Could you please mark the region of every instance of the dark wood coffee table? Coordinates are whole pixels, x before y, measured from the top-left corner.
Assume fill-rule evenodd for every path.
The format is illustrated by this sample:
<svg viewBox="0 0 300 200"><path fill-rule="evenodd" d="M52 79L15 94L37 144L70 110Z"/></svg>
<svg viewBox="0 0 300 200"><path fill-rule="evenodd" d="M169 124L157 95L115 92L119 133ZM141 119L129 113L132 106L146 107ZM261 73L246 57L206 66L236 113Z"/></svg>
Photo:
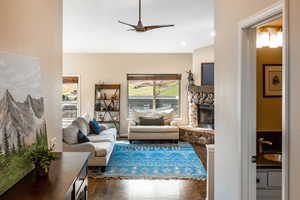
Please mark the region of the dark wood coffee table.
<svg viewBox="0 0 300 200"><path fill-rule="evenodd" d="M0 197L1 200L52 200L87 200L88 183L87 172L88 174L87 167L89 153L73 153L65 152L63 153L57 153L60 159L52 162L50 168L48 176L44 177L38 177L34 170L25 177L18 183L8 191L4 195Z"/></svg>

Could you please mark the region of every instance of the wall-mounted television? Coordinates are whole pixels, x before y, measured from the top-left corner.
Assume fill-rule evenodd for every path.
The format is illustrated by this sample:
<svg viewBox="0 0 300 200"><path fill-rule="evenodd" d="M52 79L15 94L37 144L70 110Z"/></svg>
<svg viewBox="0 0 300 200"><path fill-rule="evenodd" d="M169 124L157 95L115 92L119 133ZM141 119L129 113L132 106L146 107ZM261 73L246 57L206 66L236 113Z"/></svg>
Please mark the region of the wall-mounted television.
<svg viewBox="0 0 300 200"><path fill-rule="evenodd" d="M201 85L214 85L214 63L202 63L201 66Z"/></svg>

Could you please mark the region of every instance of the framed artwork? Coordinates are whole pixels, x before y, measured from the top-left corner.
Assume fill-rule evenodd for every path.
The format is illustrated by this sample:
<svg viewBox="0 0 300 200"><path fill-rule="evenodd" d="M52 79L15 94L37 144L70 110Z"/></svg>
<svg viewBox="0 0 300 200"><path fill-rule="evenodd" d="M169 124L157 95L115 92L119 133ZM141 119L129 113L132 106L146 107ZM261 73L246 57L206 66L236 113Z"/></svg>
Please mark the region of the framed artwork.
<svg viewBox="0 0 300 200"><path fill-rule="evenodd" d="M214 85L214 63L202 63L201 66L201 85Z"/></svg>
<svg viewBox="0 0 300 200"><path fill-rule="evenodd" d="M282 65L280 64L264 64L263 67L264 73L263 81L264 93L264 97L282 97Z"/></svg>
<svg viewBox="0 0 300 200"><path fill-rule="evenodd" d="M35 168L27 154L34 145L43 145L47 146L47 139L46 122L44 116L44 101L41 82L40 62L38 58L20 55L12 53L0 53L0 124L0 196L13 186Z"/></svg>

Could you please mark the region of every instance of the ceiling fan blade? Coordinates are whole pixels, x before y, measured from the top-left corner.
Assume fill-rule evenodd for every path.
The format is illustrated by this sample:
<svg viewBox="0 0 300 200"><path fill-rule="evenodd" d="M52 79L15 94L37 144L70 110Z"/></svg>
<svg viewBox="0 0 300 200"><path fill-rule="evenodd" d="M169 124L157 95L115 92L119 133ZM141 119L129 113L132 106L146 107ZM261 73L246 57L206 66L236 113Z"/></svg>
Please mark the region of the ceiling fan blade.
<svg viewBox="0 0 300 200"><path fill-rule="evenodd" d="M136 26L131 24L126 23L121 21L117 21L120 23L128 26L134 27L132 28L136 29Z"/></svg>
<svg viewBox="0 0 300 200"><path fill-rule="evenodd" d="M146 31L149 31L155 29L161 28L172 27L176 25L153 25L151 26L146 26L144 27Z"/></svg>
<svg viewBox="0 0 300 200"><path fill-rule="evenodd" d="M127 31L136 31L136 29L127 29Z"/></svg>

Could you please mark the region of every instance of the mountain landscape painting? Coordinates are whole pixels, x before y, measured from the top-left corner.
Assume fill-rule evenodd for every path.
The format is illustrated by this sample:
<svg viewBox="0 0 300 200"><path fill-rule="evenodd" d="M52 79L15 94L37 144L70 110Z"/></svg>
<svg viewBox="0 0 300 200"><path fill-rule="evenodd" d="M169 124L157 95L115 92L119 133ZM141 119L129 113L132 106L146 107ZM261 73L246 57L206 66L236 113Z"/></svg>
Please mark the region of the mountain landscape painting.
<svg viewBox="0 0 300 200"><path fill-rule="evenodd" d="M26 154L33 145L47 145L47 136L46 125L44 117L44 102L41 85L41 77L39 60L37 58L9 53L0 53L0 196L6 191L20 180L26 175L33 170L34 166L26 155Z"/></svg>

